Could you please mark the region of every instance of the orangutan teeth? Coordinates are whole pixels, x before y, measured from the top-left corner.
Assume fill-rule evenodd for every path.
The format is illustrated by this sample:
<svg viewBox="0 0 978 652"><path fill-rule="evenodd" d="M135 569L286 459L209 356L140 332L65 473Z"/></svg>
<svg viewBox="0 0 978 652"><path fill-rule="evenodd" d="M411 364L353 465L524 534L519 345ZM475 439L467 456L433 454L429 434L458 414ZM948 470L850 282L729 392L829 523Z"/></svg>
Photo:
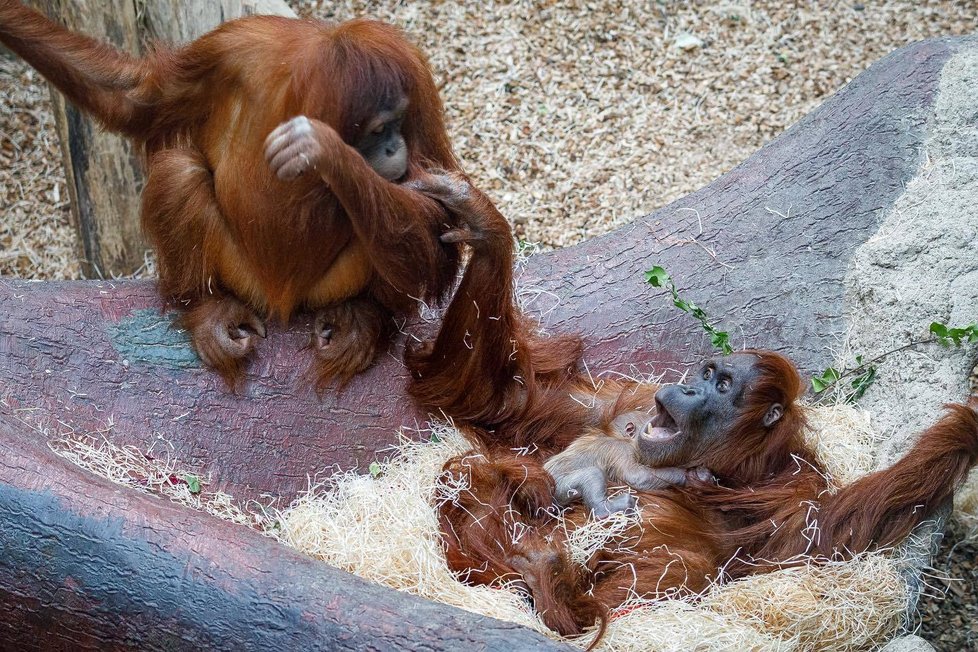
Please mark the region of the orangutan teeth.
<svg viewBox="0 0 978 652"><path fill-rule="evenodd" d="M643 432L643 437L650 440L663 441L669 440L674 438L681 433L680 432L666 427L653 427Z"/></svg>

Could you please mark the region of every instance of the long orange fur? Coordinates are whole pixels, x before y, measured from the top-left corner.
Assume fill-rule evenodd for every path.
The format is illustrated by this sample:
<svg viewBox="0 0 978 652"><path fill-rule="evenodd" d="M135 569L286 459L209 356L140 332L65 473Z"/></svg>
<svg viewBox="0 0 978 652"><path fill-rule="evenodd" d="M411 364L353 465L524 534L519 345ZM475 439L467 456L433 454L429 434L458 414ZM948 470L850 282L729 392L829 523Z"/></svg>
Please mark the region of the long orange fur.
<svg viewBox="0 0 978 652"><path fill-rule="evenodd" d="M554 486L542 463L592 426L607 429L616 415L634 409L651 409L655 387L617 381L593 388L576 368L582 348L579 340L568 335L548 341L538 337L513 303L511 242L505 222L486 198L465 203L460 220L482 225L460 289L451 303L436 341L408 358L414 377L411 392L423 407L452 417L471 437L477 449L446 463L444 481L469 488L438 508L448 565L470 583L488 583L520 579L547 625L565 635L579 634L596 625L603 632L612 612L632 597L659 598L697 593L713 582L768 571L806 555L818 558L841 558L898 542L952 495L978 457L978 405L954 405L897 464L840 489L830 486L823 468L803 437L806 422L798 402L804 387L792 362L775 352L753 351L756 376L739 407L738 420L701 461L719 480L640 494L644 523L621 535L634 541L629 552L601 550L582 566L572 563L566 550L566 531L553 516ZM761 424L773 403L784 405L783 416L769 428ZM565 514L572 524L586 521L586 513L581 508Z"/></svg>
<svg viewBox="0 0 978 652"><path fill-rule="evenodd" d="M402 132L410 155L405 182L424 176L428 167L460 171L445 129L442 104L425 57L393 26L363 19L338 25L273 16L252 16L228 22L182 48L157 44L145 58L135 58L85 36L71 32L15 0L0 0L0 40L32 65L77 106L106 126L131 138L144 152L147 174L142 204L142 223L157 255L160 291L169 305L185 311L183 321L195 343L203 339L216 316L238 317L247 326L258 315L287 319L299 309L315 309L358 298L359 320L371 322L345 338L347 350L320 360L316 373L318 385L345 380L371 362L392 327L391 315L411 314L420 298L437 301L454 283L458 262L457 249L438 242L447 215L436 201L379 177L351 147L333 147L329 179L311 173L291 182L276 178L263 158L263 141L281 123L302 114L330 125L348 143L362 124L397 97L406 96L409 102ZM197 349L234 387L244 375L247 360ZM229 313L207 303L235 304Z"/></svg>

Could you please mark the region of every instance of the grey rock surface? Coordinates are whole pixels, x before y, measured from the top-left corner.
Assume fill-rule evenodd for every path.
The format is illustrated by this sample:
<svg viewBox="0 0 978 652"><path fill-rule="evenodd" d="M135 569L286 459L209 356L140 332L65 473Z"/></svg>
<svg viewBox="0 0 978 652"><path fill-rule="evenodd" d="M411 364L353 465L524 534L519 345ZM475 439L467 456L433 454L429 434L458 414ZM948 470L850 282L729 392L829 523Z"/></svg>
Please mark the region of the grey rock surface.
<svg viewBox="0 0 978 652"><path fill-rule="evenodd" d="M915 340L927 339L932 321L959 327L978 321L978 112L974 89L978 87L978 44L972 41L949 60L943 70L922 166L893 206L882 218L877 232L856 250L846 275L845 314L850 327L848 341L842 353L869 359ZM878 462L883 467L895 460L918 434L935 420L945 402L960 401L969 394L969 376L978 355L978 345L946 349L937 344L921 344L886 357L878 366L878 378L860 403L873 413L874 424L885 435Z"/></svg>
<svg viewBox="0 0 978 652"><path fill-rule="evenodd" d="M925 640L915 635L908 635L893 640L882 649L881 652L934 652L935 648Z"/></svg>

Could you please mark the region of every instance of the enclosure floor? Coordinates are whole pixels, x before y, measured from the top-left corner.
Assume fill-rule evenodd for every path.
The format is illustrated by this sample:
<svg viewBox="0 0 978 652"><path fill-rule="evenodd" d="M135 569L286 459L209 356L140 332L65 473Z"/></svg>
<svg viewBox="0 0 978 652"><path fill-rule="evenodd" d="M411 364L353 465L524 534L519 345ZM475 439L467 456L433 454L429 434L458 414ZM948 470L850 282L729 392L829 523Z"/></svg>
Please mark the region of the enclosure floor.
<svg viewBox="0 0 978 652"><path fill-rule="evenodd" d="M930 37L975 32L978 11L973 0L953 2L802 2L700 3L654 2L465 3L384 1L377 3L292 0L299 14L337 20L366 15L399 23L429 55L445 100L450 132L468 173L495 199L522 239L559 248L602 233L701 187L741 162L882 56L906 43ZM78 278L79 274L59 149L44 82L27 67L0 50L0 276L45 279ZM941 569L950 550L949 573L962 580L945 603L923 602L923 634L942 649L978 649L972 628L978 584L972 544L958 545L953 533L934 565Z"/></svg>
<svg viewBox="0 0 978 652"><path fill-rule="evenodd" d="M495 199L522 239L558 248L607 231L701 187L738 164L882 56L910 42L934 36L970 33L977 29L974 0L954 2L749 2L711 3L649 2L466 3L385 1L368 2L292 0L298 13L336 20L365 15L399 23L428 54L442 90L452 137L469 173ZM80 270L73 256L64 179L58 165L60 157L46 98L47 86L22 64L0 57L0 275L34 278L75 278Z"/></svg>

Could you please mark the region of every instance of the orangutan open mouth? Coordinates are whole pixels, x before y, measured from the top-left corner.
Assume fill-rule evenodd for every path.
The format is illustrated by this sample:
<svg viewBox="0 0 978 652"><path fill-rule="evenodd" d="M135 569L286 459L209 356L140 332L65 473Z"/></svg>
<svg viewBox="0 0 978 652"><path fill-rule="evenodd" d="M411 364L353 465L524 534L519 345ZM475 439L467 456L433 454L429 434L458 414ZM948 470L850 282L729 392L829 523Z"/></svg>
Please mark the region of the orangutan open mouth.
<svg viewBox="0 0 978 652"><path fill-rule="evenodd" d="M641 433L640 436L646 440L655 441L667 441L673 439L681 433L677 423L660 400L655 398L657 413Z"/></svg>

